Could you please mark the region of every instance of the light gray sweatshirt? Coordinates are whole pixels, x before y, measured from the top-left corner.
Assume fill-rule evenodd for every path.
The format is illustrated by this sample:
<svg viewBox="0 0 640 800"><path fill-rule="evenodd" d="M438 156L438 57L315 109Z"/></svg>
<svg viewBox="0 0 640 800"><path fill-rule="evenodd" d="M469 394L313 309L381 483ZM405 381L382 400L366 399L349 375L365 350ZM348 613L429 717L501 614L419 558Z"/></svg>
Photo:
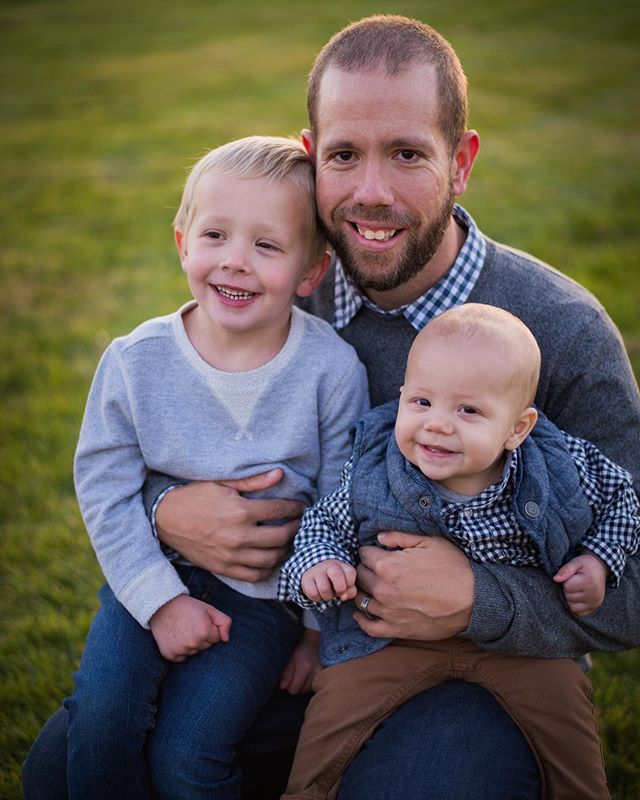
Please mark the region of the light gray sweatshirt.
<svg viewBox="0 0 640 800"><path fill-rule="evenodd" d="M299 499L309 504L338 487L341 468L351 452L350 427L368 407L367 377L354 349L339 338L328 324L294 307L289 335L283 349L269 363L248 372L221 372L202 360L185 333L182 316L194 303L189 303L174 314L146 321L128 335L114 340L102 356L89 394L75 458L74 477L82 515L105 577L118 599L144 628L159 607L187 590L152 532L140 493L149 469L174 477L177 482L241 478L281 466L284 479L266 495ZM276 598L277 573L262 585L245 584L246 594ZM242 582L235 582L233 587L243 590Z"/></svg>

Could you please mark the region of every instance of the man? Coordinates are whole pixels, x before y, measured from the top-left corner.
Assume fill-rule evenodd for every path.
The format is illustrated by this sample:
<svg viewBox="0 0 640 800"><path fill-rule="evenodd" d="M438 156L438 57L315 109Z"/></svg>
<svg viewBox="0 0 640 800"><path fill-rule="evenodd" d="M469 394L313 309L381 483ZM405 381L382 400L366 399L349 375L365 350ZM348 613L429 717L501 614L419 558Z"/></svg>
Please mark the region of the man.
<svg viewBox="0 0 640 800"><path fill-rule="evenodd" d="M367 368L374 405L397 396L407 353L415 334L434 314L469 300L502 306L524 320L541 344L543 366L537 403L560 428L593 441L611 458L634 472L638 487L640 398L620 337L595 299L568 279L523 253L516 253L484 237L454 198L464 193L479 146L478 134L466 129L466 79L453 49L431 28L401 17L371 17L349 26L330 40L317 58L309 80L309 129L302 138L317 167L317 196L320 216L338 256L330 275L306 307L329 321L357 350ZM461 635L484 647L521 655L578 657L590 649L619 650L640 644L640 622L635 611L640 593L640 558L630 558L619 588L609 592L602 608L589 618L574 617L563 603L561 591L538 569L473 564L447 540L387 532L379 537L391 550L363 547L358 572L358 622L369 635L424 640ZM339 797L355 800L396 797L453 798L540 797L535 758L519 730L490 697L470 684L454 682L414 698L384 723L347 771ZM248 500L238 494L274 485L280 475L268 474L225 485L197 484L169 491L156 506L159 537L198 565L234 577L256 581L283 559L296 526L300 507L287 500ZM62 796L35 792L35 775L52 761L54 727L59 748L64 718L50 722L48 745L38 742L25 770L25 798ZM280 527L259 523L284 517L292 520ZM273 717L258 721L273 731Z"/></svg>

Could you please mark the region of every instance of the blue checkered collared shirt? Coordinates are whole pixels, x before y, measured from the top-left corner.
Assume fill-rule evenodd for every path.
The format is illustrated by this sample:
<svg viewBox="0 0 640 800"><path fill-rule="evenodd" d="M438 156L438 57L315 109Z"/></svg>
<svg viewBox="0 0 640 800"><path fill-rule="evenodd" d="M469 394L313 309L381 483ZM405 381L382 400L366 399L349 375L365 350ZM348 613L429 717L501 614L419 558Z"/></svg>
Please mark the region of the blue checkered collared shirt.
<svg viewBox="0 0 640 800"><path fill-rule="evenodd" d="M581 546L600 557L610 569L610 584L617 585L625 566L627 556L635 553L640 545L640 506L629 474L609 460L590 442L562 433L578 470L580 483L593 512L594 521L591 529L581 542ZM464 551L467 556L480 563L505 563L516 566L541 566L541 561L537 545L516 523L511 504L513 481L517 469L519 454L516 449L507 463L501 480L474 497L462 498L443 493L442 515L451 540ZM350 510L352 458L343 467L340 488L306 510L295 541L294 554L285 565L281 574L280 593L304 607L316 606L301 593L300 583L303 573L318 562L329 559L336 559L356 565L359 545L356 528Z"/></svg>
<svg viewBox="0 0 640 800"><path fill-rule="evenodd" d="M459 225L467 231L466 240L451 268L437 283L414 301L400 308L389 311L381 309L364 296L355 284L345 273L340 262L336 263L334 329L339 330L347 326L364 303L381 315L391 316L404 315L414 328L418 331L431 319L448 309L466 302L477 281L484 263L486 247L484 238L471 217L460 205L454 205L454 216Z"/></svg>

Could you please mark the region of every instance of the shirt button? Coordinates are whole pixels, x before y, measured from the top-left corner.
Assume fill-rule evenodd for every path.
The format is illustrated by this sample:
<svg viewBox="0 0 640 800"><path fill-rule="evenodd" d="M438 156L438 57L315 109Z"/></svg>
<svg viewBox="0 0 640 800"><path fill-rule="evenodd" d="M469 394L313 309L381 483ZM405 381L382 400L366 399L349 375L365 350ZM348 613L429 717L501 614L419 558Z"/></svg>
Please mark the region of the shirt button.
<svg viewBox="0 0 640 800"><path fill-rule="evenodd" d="M525 512L529 517L533 518L537 518L540 514L540 510L538 504L532 501L530 501L525 504L525 509L524 507Z"/></svg>
<svg viewBox="0 0 640 800"><path fill-rule="evenodd" d="M423 508L427 508L429 505L429 499L426 497L421 497L419 500L419 505Z"/></svg>
<svg viewBox="0 0 640 800"><path fill-rule="evenodd" d="M471 508L465 508L463 514L464 512L465 517L467 517L469 518L474 516L474 510Z"/></svg>

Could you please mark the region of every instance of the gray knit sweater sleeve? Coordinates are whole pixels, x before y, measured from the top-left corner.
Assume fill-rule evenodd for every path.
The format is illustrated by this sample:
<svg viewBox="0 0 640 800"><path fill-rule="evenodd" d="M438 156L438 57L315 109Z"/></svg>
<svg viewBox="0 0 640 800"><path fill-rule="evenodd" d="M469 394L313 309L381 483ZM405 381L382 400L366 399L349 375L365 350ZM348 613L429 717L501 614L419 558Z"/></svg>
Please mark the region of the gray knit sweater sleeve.
<svg viewBox="0 0 640 800"><path fill-rule="evenodd" d="M533 330L542 351L542 373L536 402L558 427L594 443L604 454L633 474L636 493L640 486L640 394L619 333L598 301L575 281L531 257L488 240L486 265L469 300L501 306L520 317ZM475 601L470 627L463 634L482 647L520 655L549 657L578 656L590 650L619 650L640 646L640 555L629 556L618 587L608 587L602 608L588 617L575 617L567 607L561 588L536 568L471 563L475 580Z"/></svg>

